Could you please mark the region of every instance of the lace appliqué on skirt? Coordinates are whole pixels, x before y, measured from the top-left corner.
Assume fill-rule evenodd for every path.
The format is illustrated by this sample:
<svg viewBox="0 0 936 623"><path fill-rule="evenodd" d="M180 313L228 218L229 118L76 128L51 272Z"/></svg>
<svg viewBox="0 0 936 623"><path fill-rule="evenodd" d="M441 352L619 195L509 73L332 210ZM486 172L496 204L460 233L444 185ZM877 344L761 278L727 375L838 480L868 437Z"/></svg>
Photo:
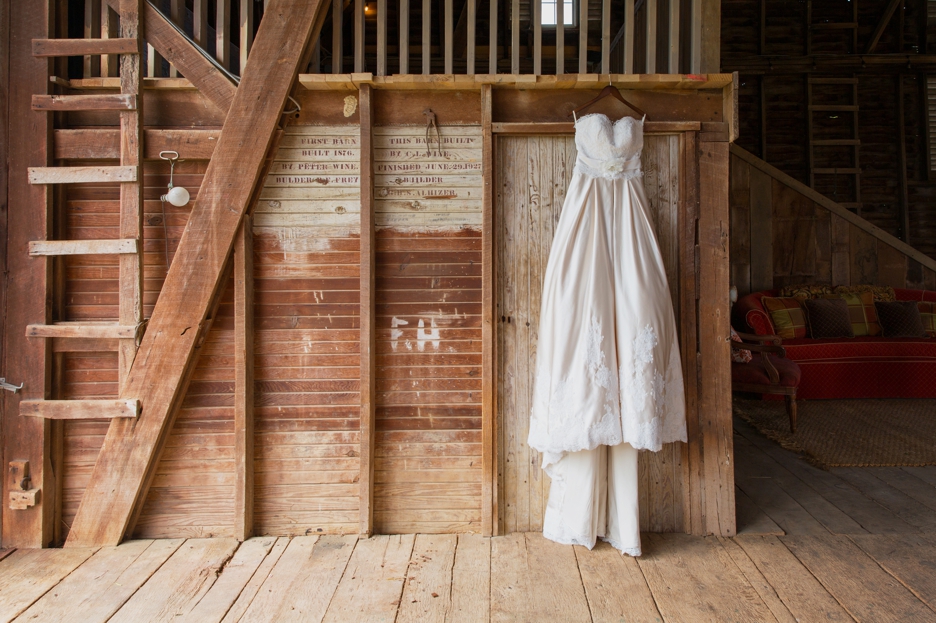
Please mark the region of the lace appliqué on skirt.
<svg viewBox="0 0 936 623"><path fill-rule="evenodd" d="M548 358L538 358L538 367L534 388L532 416L528 444L543 454L543 466L549 474L548 466L558 461L564 453L594 448L598 445L615 445L622 442L619 408L617 379L607 364L602 328L596 317L592 316L588 328L582 364L571 368L584 372L559 379L553 379ZM602 411L597 420L590 426L583 426L582 407L587 403L586 392L597 388L603 394Z"/></svg>

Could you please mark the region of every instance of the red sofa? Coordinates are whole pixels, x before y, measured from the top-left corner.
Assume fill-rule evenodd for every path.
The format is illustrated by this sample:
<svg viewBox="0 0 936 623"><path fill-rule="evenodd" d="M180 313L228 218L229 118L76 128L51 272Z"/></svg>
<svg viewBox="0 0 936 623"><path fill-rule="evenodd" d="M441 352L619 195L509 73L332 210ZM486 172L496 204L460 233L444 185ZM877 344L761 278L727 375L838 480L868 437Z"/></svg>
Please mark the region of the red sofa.
<svg viewBox="0 0 936 623"><path fill-rule="evenodd" d="M936 338L855 337L826 339L784 339L783 344L788 358L798 363L802 373L797 399L862 398L936 398ZM738 300L732 311L732 322L736 329L760 335L775 334L769 313L764 309L761 299L766 296L778 296L777 290L752 293ZM897 300L936 301L936 291L894 289Z"/></svg>

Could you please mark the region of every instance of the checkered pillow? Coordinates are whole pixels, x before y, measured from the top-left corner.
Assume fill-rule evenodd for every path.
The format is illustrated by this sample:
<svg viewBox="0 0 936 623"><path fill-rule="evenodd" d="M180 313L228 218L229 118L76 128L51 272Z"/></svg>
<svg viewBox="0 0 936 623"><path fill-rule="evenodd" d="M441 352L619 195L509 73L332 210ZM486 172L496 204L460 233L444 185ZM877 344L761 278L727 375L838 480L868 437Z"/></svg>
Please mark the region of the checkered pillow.
<svg viewBox="0 0 936 623"><path fill-rule="evenodd" d="M844 299L848 307L849 316L854 336L879 336L882 330L874 304L874 294L870 291L864 291L859 293L843 293L839 295L830 295L825 298L840 298Z"/></svg>
<svg viewBox="0 0 936 623"><path fill-rule="evenodd" d="M799 299L788 297L763 297L761 301L765 308L770 314L772 322L778 336L784 339L807 338L807 326L805 313Z"/></svg>

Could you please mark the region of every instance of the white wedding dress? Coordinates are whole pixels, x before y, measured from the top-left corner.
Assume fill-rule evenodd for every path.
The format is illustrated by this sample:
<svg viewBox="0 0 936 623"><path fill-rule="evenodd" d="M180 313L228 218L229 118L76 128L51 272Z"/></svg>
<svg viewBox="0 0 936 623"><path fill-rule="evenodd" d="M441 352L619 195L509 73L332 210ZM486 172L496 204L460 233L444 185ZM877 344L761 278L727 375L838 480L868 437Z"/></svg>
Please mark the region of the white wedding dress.
<svg viewBox="0 0 936 623"><path fill-rule="evenodd" d="M625 117L613 123L603 114L591 114L578 119L575 124L576 164L556 229L544 278L533 399L528 444L543 454L543 467L552 480L544 521L543 536L557 542L592 547L600 536L621 551L635 556L640 554L637 478L637 450L659 451L664 443L686 440L684 388L674 314L662 257L654 234L641 178L640 155L643 145L643 120Z"/></svg>

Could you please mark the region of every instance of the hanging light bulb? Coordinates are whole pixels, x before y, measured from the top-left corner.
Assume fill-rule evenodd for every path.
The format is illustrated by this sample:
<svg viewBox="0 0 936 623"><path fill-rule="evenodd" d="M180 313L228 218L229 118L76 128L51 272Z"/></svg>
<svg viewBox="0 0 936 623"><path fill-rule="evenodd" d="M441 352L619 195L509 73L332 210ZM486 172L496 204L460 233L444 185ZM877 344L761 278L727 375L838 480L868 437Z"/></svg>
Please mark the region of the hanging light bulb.
<svg viewBox="0 0 936 623"><path fill-rule="evenodd" d="M186 206L190 199L190 194L183 186L175 187L173 183L174 167L175 163L179 160L179 154L175 151L160 151L159 157L170 162L170 179L167 193L161 196L161 201L168 202L172 205L178 207Z"/></svg>

